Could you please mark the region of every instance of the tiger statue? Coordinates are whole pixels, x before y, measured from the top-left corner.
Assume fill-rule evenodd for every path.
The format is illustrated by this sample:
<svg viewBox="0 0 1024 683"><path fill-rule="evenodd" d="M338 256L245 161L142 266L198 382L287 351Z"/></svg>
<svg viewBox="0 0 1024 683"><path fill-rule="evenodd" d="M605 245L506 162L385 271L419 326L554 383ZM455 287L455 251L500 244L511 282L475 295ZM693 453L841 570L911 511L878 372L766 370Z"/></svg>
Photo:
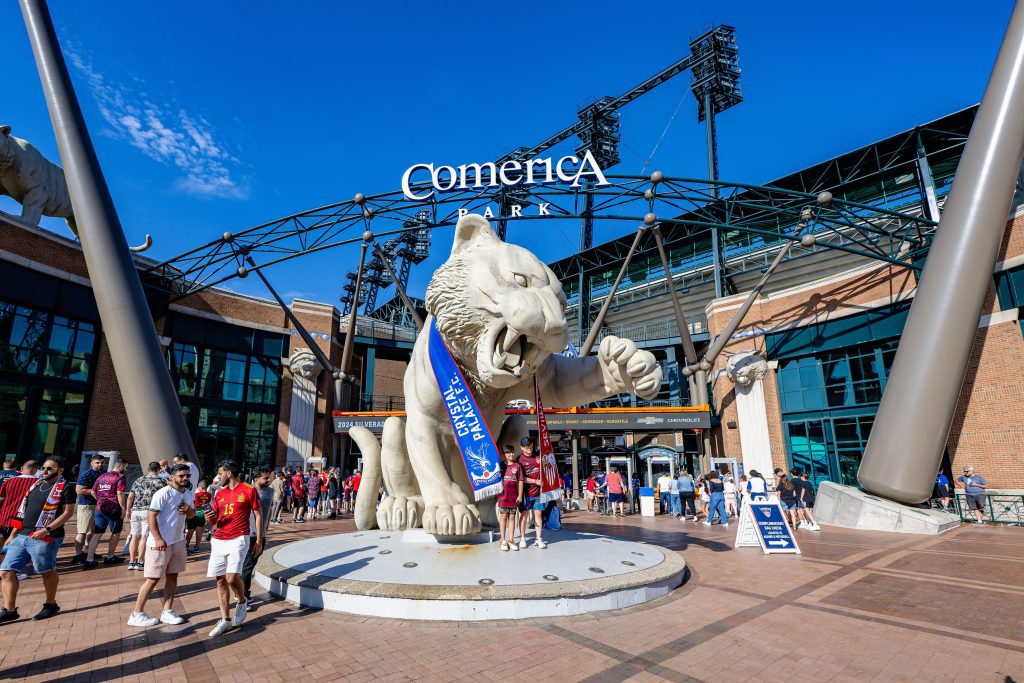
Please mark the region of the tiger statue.
<svg viewBox="0 0 1024 683"><path fill-rule="evenodd" d="M576 358L559 355L567 345L566 296L554 273L527 249L501 241L483 217L469 213L458 221L450 258L435 271L426 291L427 320L416 341L404 379L407 418L391 417L384 423L380 442L369 429L354 426L349 433L363 454L363 478L356 500L356 525L360 529L400 530L422 526L428 534L463 536L496 524L494 504L477 505L428 355L429 328L434 320L476 400L491 434L499 434L497 444L517 443L525 427L522 419L505 421L505 404L512 400L533 399L535 376L546 408L566 408L584 405L624 392L650 399L660 391L663 370L650 352L639 350L631 340L606 335L597 354ZM388 495L378 508L377 495L382 478Z"/></svg>

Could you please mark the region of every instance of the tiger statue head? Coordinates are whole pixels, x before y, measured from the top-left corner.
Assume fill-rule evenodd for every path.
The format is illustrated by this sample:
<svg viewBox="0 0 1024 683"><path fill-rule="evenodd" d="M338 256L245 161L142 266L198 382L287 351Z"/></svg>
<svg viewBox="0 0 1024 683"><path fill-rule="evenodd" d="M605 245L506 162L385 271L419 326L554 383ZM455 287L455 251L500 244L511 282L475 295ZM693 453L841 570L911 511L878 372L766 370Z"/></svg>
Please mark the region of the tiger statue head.
<svg viewBox="0 0 1024 683"><path fill-rule="evenodd" d="M499 239L485 218L469 213L458 221L450 258L434 273L426 292L426 309L435 319L439 330L459 364L475 377L468 378L476 384L497 388L513 386L532 376L549 355L562 351L568 343L568 326L565 318L566 298L559 281L548 267L527 250Z"/></svg>

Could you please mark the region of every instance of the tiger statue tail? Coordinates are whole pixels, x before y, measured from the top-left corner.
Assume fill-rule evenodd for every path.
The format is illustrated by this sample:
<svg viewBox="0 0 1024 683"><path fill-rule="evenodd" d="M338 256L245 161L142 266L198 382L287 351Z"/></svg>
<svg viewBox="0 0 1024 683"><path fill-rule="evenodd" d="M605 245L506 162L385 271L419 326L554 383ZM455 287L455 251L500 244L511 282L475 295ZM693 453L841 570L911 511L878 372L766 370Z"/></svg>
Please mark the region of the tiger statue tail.
<svg viewBox="0 0 1024 683"><path fill-rule="evenodd" d="M358 529L363 530L378 528L393 530L421 527L423 515L423 503L421 494L408 454L405 436L406 423L401 417L393 416L385 421L380 442L367 428L357 427L350 430L350 435L363 453L363 477L355 503L355 520ZM377 495L382 480L388 496L377 506Z"/></svg>
<svg viewBox="0 0 1024 683"><path fill-rule="evenodd" d="M356 494L354 516L357 529L362 530L373 529L377 527L376 507L378 491L382 480L381 459L381 445L376 436L368 429L364 427L357 426L350 428L349 435L358 446L362 454L362 477L359 490Z"/></svg>

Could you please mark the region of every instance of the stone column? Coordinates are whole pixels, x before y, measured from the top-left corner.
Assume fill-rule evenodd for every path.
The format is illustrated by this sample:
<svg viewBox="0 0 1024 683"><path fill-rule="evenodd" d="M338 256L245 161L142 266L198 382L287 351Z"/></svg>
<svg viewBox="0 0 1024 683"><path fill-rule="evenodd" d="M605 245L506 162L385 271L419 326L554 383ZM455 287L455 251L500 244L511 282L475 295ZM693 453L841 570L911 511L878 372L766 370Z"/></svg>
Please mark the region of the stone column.
<svg viewBox="0 0 1024 683"><path fill-rule="evenodd" d="M774 468L772 459L763 381L768 369L766 359L749 351L730 355L725 371L734 384L741 447L744 472L749 474L750 470L755 469L768 480Z"/></svg>
<svg viewBox="0 0 1024 683"><path fill-rule="evenodd" d="M303 467L313 453L313 436L317 397L316 379L324 368L313 353L306 348L297 348L289 360L289 367L292 377L292 390L286 462L286 466Z"/></svg>

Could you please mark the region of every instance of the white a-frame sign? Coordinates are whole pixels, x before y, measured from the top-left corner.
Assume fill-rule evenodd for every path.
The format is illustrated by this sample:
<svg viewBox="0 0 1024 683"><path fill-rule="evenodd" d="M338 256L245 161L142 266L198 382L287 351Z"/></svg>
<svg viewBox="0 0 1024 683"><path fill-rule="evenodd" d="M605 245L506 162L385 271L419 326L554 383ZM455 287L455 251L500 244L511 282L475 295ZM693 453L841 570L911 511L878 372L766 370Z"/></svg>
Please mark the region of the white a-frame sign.
<svg viewBox="0 0 1024 683"><path fill-rule="evenodd" d="M794 535L786 522L784 512L778 502L754 501L743 500L737 534L734 547L743 547L760 546L765 554L785 553L794 554L801 553Z"/></svg>

